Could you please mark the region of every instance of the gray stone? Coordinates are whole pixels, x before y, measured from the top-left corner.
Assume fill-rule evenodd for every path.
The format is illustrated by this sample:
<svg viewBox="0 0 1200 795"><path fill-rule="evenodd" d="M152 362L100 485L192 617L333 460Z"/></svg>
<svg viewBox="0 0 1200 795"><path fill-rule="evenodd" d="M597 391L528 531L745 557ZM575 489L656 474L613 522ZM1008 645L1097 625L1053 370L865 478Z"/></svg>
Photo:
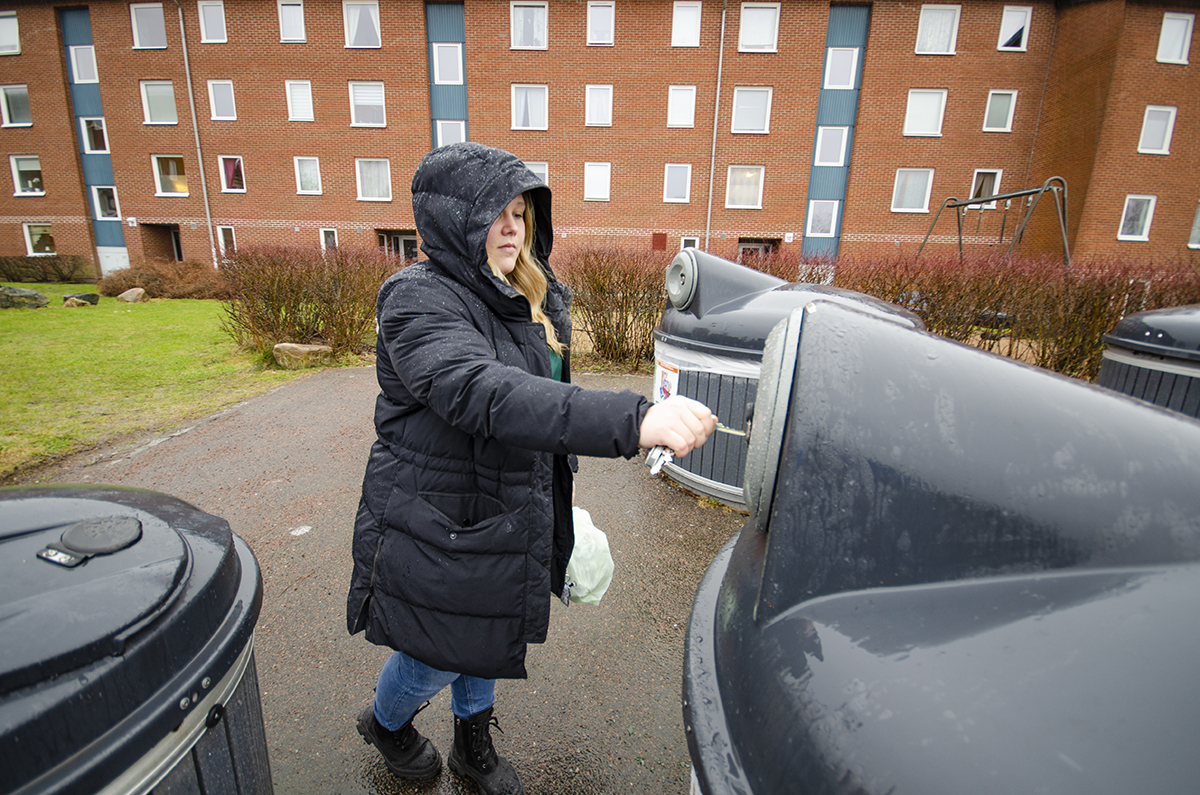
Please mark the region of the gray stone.
<svg viewBox="0 0 1200 795"><path fill-rule="evenodd" d="M128 290L115 297L115 299L131 303L143 302L148 300L145 289L139 287L135 287Z"/></svg>
<svg viewBox="0 0 1200 795"><path fill-rule="evenodd" d="M29 289L6 286L0 286L0 308L39 308L48 305L49 299L45 294Z"/></svg>
<svg viewBox="0 0 1200 795"><path fill-rule="evenodd" d="M277 343L273 349L274 359L278 365L284 369L296 370L321 366L333 363L335 358L331 347L326 345L303 344L293 343Z"/></svg>
<svg viewBox="0 0 1200 795"><path fill-rule="evenodd" d="M85 302L91 305L97 305L100 297L97 293L72 293L63 295L64 303L65 305L69 299L73 299Z"/></svg>

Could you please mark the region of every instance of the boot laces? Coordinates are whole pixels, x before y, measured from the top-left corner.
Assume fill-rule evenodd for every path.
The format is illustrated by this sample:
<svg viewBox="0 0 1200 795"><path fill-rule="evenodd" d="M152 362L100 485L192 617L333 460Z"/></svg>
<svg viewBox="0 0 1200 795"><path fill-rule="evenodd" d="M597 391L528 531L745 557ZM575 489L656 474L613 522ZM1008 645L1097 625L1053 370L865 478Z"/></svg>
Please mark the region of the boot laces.
<svg viewBox="0 0 1200 795"><path fill-rule="evenodd" d="M429 700L417 708L417 709L407 723L391 733L393 741L401 750L406 749L415 739L418 733L413 725L413 721L420 712L430 705Z"/></svg>
<svg viewBox="0 0 1200 795"><path fill-rule="evenodd" d="M482 768L489 770L496 764L498 757L493 746L489 730L494 726L499 732L503 733L496 717L492 714L487 721L472 727L471 736L471 750L473 755L479 762Z"/></svg>

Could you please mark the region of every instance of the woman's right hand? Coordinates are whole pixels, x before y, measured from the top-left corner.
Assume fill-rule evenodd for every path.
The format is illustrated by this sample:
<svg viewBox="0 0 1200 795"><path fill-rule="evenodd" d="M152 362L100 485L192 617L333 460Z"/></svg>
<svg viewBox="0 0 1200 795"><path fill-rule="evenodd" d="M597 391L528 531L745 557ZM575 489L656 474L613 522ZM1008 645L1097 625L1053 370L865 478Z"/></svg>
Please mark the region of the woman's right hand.
<svg viewBox="0 0 1200 795"><path fill-rule="evenodd" d="M676 395L651 406L641 424L639 442L639 447L650 448L660 445L670 448L676 457L681 457L704 444L709 435L715 431L716 419L709 408L700 402L684 396Z"/></svg>

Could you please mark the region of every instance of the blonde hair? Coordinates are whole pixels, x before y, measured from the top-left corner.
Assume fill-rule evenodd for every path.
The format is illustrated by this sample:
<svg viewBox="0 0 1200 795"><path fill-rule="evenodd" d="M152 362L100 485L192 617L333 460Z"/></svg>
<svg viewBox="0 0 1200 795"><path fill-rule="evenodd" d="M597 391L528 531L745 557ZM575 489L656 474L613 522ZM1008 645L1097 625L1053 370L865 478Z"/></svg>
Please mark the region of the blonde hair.
<svg viewBox="0 0 1200 795"><path fill-rule="evenodd" d="M499 278L519 291L529 301L533 321L542 324L545 330L548 345L560 357L567 348L559 340L553 325L543 310L543 306L548 288L548 283L544 272L538 264L532 250L535 233L535 219L531 194L525 193L524 197L526 201L523 215L525 223L525 236L513 270L508 275L504 274L493 264L489 261L492 272Z"/></svg>

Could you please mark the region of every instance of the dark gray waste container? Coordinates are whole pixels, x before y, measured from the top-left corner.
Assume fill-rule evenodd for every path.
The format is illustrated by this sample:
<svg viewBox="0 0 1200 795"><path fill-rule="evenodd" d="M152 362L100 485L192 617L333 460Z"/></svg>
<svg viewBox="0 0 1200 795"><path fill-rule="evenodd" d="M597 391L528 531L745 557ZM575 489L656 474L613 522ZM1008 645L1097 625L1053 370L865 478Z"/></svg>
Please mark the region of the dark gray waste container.
<svg viewBox="0 0 1200 795"><path fill-rule="evenodd" d="M150 491L108 487L0 488L0 791L6 795L133 795L138 793L269 794L272 789L254 661L252 632L262 603L262 580L253 554L223 520L172 497Z"/></svg>
<svg viewBox="0 0 1200 795"><path fill-rule="evenodd" d="M1200 417L1200 304L1128 315L1118 322L1112 333L1103 337L1106 344L1097 384L1192 417Z"/></svg>
<svg viewBox="0 0 1200 795"><path fill-rule="evenodd" d="M818 298L852 306L920 330L924 323L914 313L864 294L824 285L788 282L689 247L681 251L667 268L666 283L669 301L655 334L655 402L677 393L706 403L727 426L744 431L749 409L754 400L766 337L775 325L794 310ZM737 508L745 508L742 486L747 442L742 438L720 432L701 449L667 465L663 470L671 479L696 492Z"/></svg>

